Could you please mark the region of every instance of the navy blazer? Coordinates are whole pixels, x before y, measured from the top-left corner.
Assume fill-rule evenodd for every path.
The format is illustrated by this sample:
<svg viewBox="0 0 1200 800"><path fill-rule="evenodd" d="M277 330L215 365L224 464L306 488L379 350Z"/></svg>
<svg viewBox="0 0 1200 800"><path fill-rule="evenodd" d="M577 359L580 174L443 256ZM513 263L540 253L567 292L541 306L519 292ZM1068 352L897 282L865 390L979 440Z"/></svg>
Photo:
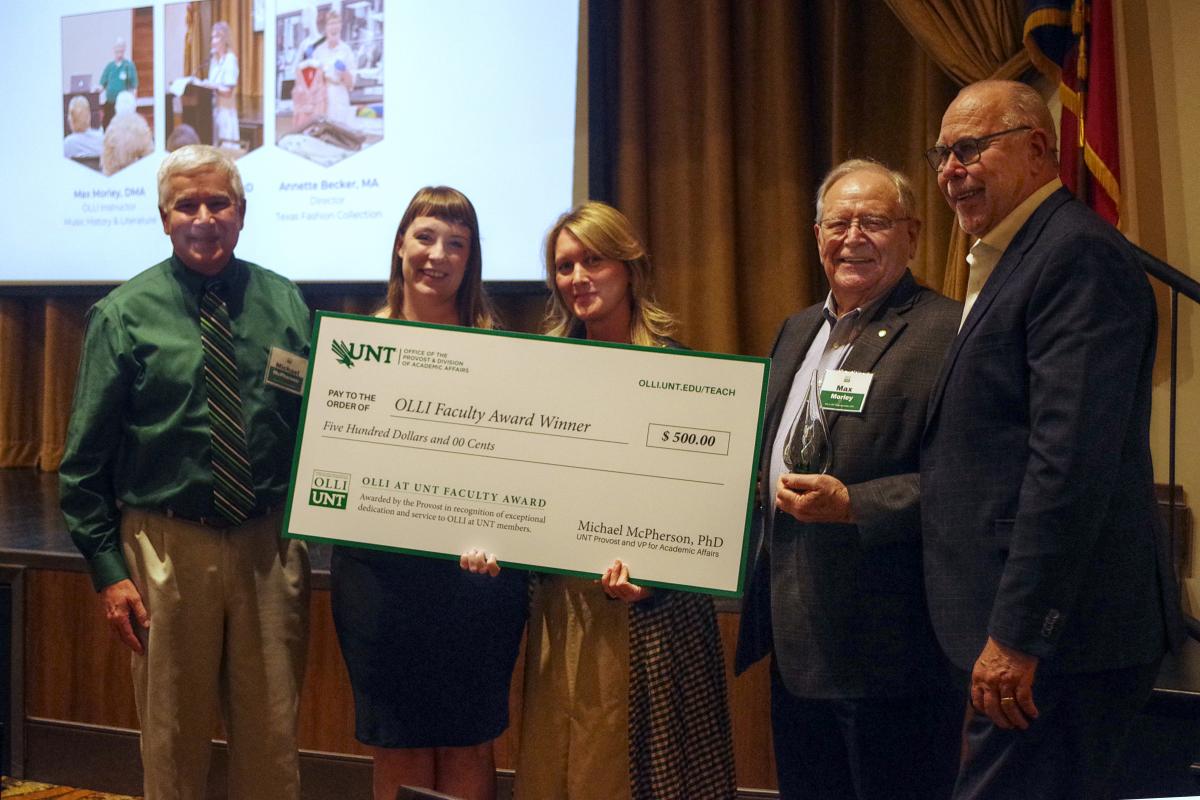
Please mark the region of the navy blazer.
<svg viewBox="0 0 1200 800"><path fill-rule="evenodd" d="M1042 203L1015 236L982 289L948 355L930 403L921 454L922 512L928 601L935 629L944 651L958 667L969 671L988 637L1042 659L1040 669L1056 672L1094 671L1149 663L1163 653L1166 639L1179 632L1178 590L1156 508L1148 437L1156 327L1154 296L1124 237L1062 189Z"/></svg>
<svg viewBox="0 0 1200 800"><path fill-rule="evenodd" d="M842 368L874 374L865 406L861 414L832 413L827 416L833 457L829 472L848 486L857 525L803 524L784 513L766 515L765 537L757 542L741 621L737 665L740 672L773 648L775 664L790 692L802 697L833 698L910 695L923 692L938 654L925 606L920 551L917 458L929 392L961 316L961 305L919 286L907 272L873 315L853 345ZM768 476L771 452L785 406L795 374L824 319L819 304L786 320L773 347L760 473ZM773 506L774 487L763 487L765 506Z"/></svg>

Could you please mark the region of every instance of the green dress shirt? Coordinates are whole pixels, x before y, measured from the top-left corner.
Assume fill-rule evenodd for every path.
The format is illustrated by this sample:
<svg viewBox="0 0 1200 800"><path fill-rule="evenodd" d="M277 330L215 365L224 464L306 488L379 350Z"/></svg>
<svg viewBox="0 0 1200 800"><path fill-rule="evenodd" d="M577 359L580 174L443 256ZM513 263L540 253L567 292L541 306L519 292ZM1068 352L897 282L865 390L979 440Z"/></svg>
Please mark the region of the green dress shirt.
<svg viewBox="0 0 1200 800"><path fill-rule="evenodd" d="M103 70L100 80L100 85L105 89L105 99L107 103L113 103L120 92L127 90L136 90L138 83L136 67L130 59L123 59L119 62L114 61L108 63Z"/></svg>
<svg viewBox="0 0 1200 800"><path fill-rule="evenodd" d="M195 520L213 516L210 426L199 321L199 304L208 280L172 256L115 289L90 309L60 477L60 504L73 540L87 560L97 590L129 576L120 543L120 506L126 505ZM253 517L281 504L287 493L301 398L263 382L272 347L308 357L311 316L296 286L281 276L235 257L219 276L226 284L256 501Z"/></svg>

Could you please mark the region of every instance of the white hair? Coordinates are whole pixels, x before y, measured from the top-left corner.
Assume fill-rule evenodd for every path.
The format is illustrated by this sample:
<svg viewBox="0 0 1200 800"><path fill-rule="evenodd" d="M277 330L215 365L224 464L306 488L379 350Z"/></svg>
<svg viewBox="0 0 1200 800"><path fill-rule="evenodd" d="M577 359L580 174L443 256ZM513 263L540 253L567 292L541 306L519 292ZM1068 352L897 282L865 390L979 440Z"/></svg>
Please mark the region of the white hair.
<svg viewBox="0 0 1200 800"><path fill-rule="evenodd" d="M129 112L135 112L136 108L136 100L134 94L130 91L126 90L118 93L114 101L115 113L118 114Z"/></svg>
<svg viewBox="0 0 1200 800"><path fill-rule="evenodd" d="M163 210L168 209L174 199L171 195L171 179L177 175L193 175L203 172L211 171L216 172L225 178L236 203L241 206L245 201L244 187L236 166L232 159L218 148L209 145L191 144L179 148L166 157L160 166L157 177L159 208Z"/></svg>
<svg viewBox="0 0 1200 800"><path fill-rule="evenodd" d="M880 162L869 158L858 158L845 161L832 168L825 176L817 191L815 221L819 223L823 216L824 199L828 192L836 182L850 174L861 171L872 171L883 175L888 178L895 188L897 195L897 204L901 213L906 217L914 217L916 212L915 193L910 182L903 173L889 168Z"/></svg>

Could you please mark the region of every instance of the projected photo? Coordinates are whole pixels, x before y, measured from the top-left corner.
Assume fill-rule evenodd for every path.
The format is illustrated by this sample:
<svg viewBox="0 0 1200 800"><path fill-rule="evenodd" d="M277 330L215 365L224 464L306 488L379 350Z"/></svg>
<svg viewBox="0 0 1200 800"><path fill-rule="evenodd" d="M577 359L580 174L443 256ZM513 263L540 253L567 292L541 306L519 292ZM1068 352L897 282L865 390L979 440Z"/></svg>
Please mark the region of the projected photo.
<svg viewBox="0 0 1200 800"><path fill-rule="evenodd" d="M153 54L153 8L142 7L106 12L62 17L62 153L66 159L111 176L154 151Z"/></svg>
<svg viewBox="0 0 1200 800"><path fill-rule="evenodd" d="M276 141L280 148L324 166L335 164L383 139L383 0L350 0L346 2L315 3L308 0L280 0L277 4L276 33Z"/></svg>
<svg viewBox="0 0 1200 800"><path fill-rule="evenodd" d="M197 2L171 4L164 7L164 70L166 93L167 151L192 143L212 144L239 158L263 145L262 61L263 33L254 27L252 3L226 0L202 0Z"/></svg>
<svg viewBox="0 0 1200 800"><path fill-rule="evenodd" d="M4 16L10 77L5 83L8 124L0 126L6 184L20 189L0 194L0 241L5 242L4 268L0 268L0 292L14 284L116 283L130 278L147 263L139 253L161 253L166 243L157 207L156 168L184 142L214 143L235 157L251 202L239 241L238 256L268 266L301 283L370 283L382 292L402 200L423 186L449 185L465 193L476 207L485 281L542 285L545 267L538 254L548 225L586 193L589 172L585 100L576 88L587 85L577 68L580 43L587 41L578 0L26 0ZM103 165L105 100L113 98L109 127L136 127ZM118 149L139 159L126 168L119 168Z"/></svg>

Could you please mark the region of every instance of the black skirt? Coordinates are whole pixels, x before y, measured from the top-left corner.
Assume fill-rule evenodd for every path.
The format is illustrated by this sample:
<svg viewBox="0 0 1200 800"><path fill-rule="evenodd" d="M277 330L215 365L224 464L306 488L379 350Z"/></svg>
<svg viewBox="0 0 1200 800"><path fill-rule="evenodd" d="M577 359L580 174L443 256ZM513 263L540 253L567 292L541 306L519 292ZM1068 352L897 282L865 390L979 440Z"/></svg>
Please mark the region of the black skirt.
<svg viewBox="0 0 1200 800"><path fill-rule="evenodd" d="M354 693L357 739L367 745L391 748L455 747L476 745L497 738L508 725L509 686L527 614L528 601L526 572L504 569L499 576L475 575L461 569L456 561L335 546L330 564L333 620Z"/></svg>

